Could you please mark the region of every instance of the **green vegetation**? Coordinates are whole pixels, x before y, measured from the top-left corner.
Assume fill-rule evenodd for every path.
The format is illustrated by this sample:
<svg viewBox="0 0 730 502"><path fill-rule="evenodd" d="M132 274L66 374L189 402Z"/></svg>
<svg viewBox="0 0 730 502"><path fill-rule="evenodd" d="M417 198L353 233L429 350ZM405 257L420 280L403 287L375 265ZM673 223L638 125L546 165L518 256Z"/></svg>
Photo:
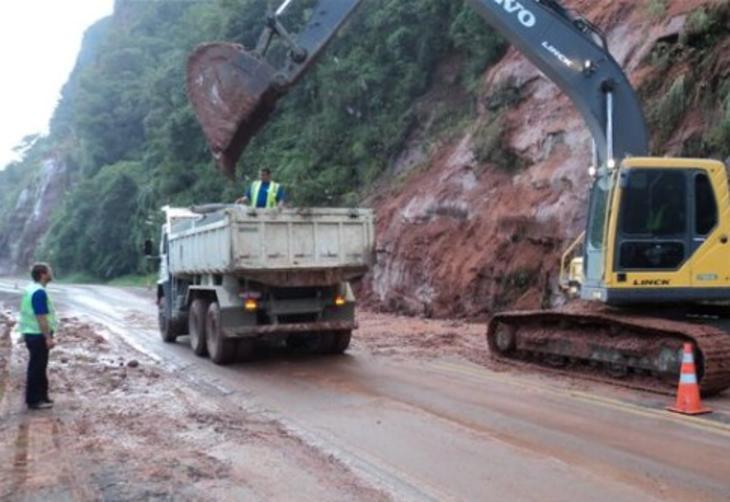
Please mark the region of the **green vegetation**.
<svg viewBox="0 0 730 502"><path fill-rule="evenodd" d="M479 126L475 132L474 137L474 151L476 159L482 164L486 162L497 164L510 169L515 167L507 164L511 157L508 150L504 147L506 134L504 122L501 116L497 115Z"/></svg>
<svg viewBox="0 0 730 502"><path fill-rule="evenodd" d="M523 167L523 163L517 154L508 147L506 122L504 118L504 114L519 103L522 99L518 88L511 82L506 82L499 88L494 90L486 99L487 114L486 119L476 130L474 134L474 151L475 157L483 168L484 163L490 163L511 172L519 171Z"/></svg>
<svg viewBox="0 0 730 502"><path fill-rule="evenodd" d="M667 4L667 0L649 0L646 5L646 9L649 17L653 20L658 20L663 18L666 14Z"/></svg>
<svg viewBox="0 0 730 502"><path fill-rule="evenodd" d="M723 98L724 107L721 112L721 120L717 126L709 130L705 137L705 141L710 149L719 152L724 159L730 157L730 80L726 80L722 88L720 93Z"/></svg>
<svg viewBox="0 0 730 502"><path fill-rule="evenodd" d="M15 150L23 154L23 159L17 162L13 162L0 172L0 231L6 225L14 207L17 203L20 193L27 187L31 186L40 169L41 162L48 152L48 141L44 139L39 139L35 136L27 136Z"/></svg>
<svg viewBox="0 0 730 502"><path fill-rule="evenodd" d="M689 91L691 87L685 75L680 75L673 83L666 93L658 100L654 104L650 110L649 120L652 131L655 133L658 143L663 144L668 140L684 115L689 104Z"/></svg>
<svg viewBox="0 0 730 502"><path fill-rule="evenodd" d="M639 91L646 108L650 129L653 135L653 152L662 154L667 143L684 123L691 127L700 116L703 122L701 129L684 136L679 149L672 147L682 156L724 159L730 156L730 108L729 101L730 81L722 70L725 66L723 51L717 47L727 40L727 26L730 21L730 2L717 2L695 10L690 14L680 36L664 38L657 43L646 62L654 67L653 78L646 79ZM694 113L694 121L684 121L687 116Z"/></svg>
<svg viewBox="0 0 730 502"><path fill-rule="evenodd" d="M682 34L680 40L683 44L698 48L710 47L716 44L718 39L727 33L727 23L730 18L730 5L726 2L718 2L718 4L709 8L700 8L693 11L689 16Z"/></svg>

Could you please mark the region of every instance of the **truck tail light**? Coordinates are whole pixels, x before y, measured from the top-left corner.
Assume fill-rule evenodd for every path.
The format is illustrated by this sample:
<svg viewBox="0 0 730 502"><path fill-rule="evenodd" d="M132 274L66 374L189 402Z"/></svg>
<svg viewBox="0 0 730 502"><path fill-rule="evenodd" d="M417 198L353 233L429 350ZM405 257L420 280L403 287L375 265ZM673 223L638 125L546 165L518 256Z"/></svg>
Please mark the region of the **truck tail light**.
<svg viewBox="0 0 730 502"><path fill-rule="evenodd" d="M254 291L244 291L238 294L243 300L245 310L251 312L258 310L259 306L259 302L262 296L260 292Z"/></svg>
<svg viewBox="0 0 730 502"><path fill-rule="evenodd" d="M337 295L335 298L335 305L339 307L343 306L346 304L346 300L344 296L342 295Z"/></svg>

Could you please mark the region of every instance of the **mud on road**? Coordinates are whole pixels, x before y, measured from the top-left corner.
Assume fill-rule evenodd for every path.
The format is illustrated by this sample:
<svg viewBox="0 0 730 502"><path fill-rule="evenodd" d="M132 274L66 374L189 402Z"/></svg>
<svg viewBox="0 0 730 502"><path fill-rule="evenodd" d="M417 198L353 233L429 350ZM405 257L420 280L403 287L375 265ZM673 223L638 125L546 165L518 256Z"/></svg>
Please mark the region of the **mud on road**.
<svg viewBox="0 0 730 502"><path fill-rule="evenodd" d="M187 500L291 498L291 486L297 486L296 498L324 500L360 499L381 500L386 496L361 482L344 466L291 436L280 424L237 407L236 395L219 397L187 383L141 353L105 334L103 328L72 318L64 318L57 336L59 345L52 350L49 371L54 410L26 410L23 402L24 376L27 352L16 333L11 339L9 316L0 314L0 374L8 389L0 400L0 500L36 499L111 500L177 499Z"/></svg>

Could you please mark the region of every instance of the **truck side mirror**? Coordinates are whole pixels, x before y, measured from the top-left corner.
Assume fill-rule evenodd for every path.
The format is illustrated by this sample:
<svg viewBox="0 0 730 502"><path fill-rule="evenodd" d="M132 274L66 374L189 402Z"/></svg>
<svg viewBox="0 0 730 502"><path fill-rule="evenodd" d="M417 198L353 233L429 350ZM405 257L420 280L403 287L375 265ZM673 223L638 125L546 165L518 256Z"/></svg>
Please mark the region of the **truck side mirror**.
<svg viewBox="0 0 730 502"><path fill-rule="evenodd" d="M144 241L144 255L148 257L153 255L153 242L148 239Z"/></svg>

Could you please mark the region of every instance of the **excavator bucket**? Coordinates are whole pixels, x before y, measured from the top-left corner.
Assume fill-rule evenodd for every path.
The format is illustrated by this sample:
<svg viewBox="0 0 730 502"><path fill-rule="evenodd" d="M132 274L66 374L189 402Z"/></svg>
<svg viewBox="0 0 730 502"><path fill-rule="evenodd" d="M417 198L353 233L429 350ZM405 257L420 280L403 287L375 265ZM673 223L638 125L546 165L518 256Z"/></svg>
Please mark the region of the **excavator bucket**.
<svg viewBox="0 0 730 502"><path fill-rule="evenodd" d="M283 86L274 84L276 71L265 61L246 51L241 45L229 43L212 43L199 46L188 59L186 79L188 96L214 157L223 173L232 178L235 174L235 166L248 142L265 123L274 109L275 103L283 93Z"/></svg>

